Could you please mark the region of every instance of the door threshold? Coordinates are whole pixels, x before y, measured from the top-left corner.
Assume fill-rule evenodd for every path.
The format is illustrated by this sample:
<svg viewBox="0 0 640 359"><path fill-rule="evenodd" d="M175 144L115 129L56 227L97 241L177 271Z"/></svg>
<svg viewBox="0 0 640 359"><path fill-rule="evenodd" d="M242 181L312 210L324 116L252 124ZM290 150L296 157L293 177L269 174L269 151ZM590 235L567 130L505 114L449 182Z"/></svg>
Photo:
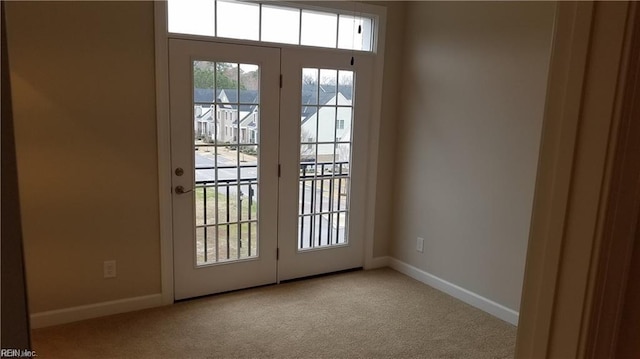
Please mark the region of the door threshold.
<svg viewBox="0 0 640 359"><path fill-rule="evenodd" d="M245 288L221 292L209 294L188 298L178 300L174 300L174 304L195 300L217 296L232 293L250 290L253 289L260 288L282 284L289 283L317 278L325 277L334 275L347 273L351 272L362 271L363 267L354 268L337 271L319 274L297 278L285 280L281 281L277 283L276 282L272 283Z"/></svg>
<svg viewBox="0 0 640 359"><path fill-rule="evenodd" d="M357 267L355 268L354 268L342 270L331 272L302 277L284 280L280 281L280 283L288 283L305 280L310 279L318 278L327 276L331 276L333 275L346 273L359 271L363 270L363 267Z"/></svg>
<svg viewBox="0 0 640 359"><path fill-rule="evenodd" d="M174 304L200 299L212 297L220 295L227 294L244 291L253 289L260 288L277 285L277 284L278 283L275 282L271 283L255 286L244 288L215 293L202 295L183 299L175 300L174 299Z"/></svg>

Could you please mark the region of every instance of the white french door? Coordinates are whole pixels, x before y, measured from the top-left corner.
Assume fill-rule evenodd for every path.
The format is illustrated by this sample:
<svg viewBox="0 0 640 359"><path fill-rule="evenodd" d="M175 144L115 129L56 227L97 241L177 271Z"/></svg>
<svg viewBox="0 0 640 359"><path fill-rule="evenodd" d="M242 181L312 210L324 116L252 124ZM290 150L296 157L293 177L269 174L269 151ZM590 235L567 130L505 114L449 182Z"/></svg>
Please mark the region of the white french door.
<svg viewBox="0 0 640 359"><path fill-rule="evenodd" d="M356 56L353 66L349 63L352 56L324 50L288 49L171 39L169 43L173 205L174 267L175 300L261 285L299 277L359 267L363 265L364 186L353 183L365 183L371 56Z"/></svg>
<svg viewBox="0 0 640 359"><path fill-rule="evenodd" d="M171 39L169 43L170 63L170 100L173 183L174 290L175 300L276 282L277 214L278 188L277 183L279 99L280 50L271 48Z"/></svg>
<svg viewBox="0 0 640 359"><path fill-rule="evenodd" d="M279 246L278 279L284 280L360 267L364 265L364 214L368 132L372 62L372 56L288 48L282 50L283 85L281 98L280 159L283 167L279 185L281 195L279 209Z"/></svg>

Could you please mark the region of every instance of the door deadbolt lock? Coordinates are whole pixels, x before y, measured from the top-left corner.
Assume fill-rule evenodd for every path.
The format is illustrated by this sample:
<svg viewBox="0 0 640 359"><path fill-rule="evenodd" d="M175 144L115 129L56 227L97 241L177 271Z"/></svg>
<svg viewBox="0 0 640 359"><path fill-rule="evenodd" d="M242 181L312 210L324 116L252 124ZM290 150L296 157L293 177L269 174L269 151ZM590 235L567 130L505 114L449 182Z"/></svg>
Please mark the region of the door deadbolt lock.
<svg viewBox="0 0 640 359"><path fill-rule="evenodd" d="M175 172L176 176L181 176L185 173L184 172L183 168L179 167L175 169Z"/></svg>

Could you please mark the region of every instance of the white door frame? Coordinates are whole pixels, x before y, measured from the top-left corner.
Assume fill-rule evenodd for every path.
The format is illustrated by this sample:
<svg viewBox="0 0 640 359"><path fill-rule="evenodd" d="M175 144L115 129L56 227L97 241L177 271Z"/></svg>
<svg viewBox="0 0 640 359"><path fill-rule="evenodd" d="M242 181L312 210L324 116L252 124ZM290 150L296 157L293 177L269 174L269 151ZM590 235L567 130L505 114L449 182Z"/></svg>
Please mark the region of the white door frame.
<svg viewBox="0 0 640 359"><path fill-rule="evenodd" d="M161 291L163 304L172 304L174 300L172 213L171 159L169 109L169 85L168 42L167 1L155 1L154 5L155 19L155 46L157 135L158 157L159 211L161 261ZM373 256L374 226L376 209L376 195L378 159L378 142L380 135L380 127L386 27L386 8L381 6L347 2L329 4L321 2L305 2L305 6L314 6L322 8L352 11L356 8L359 12L377 15L376 30L377 34L374 38L374 64L371 99L368 156L365 203L364 250L364 268L369 269L386 265L385 260L376 260ZM256 42L216 38L216 42L224 42L256 45ZM208 38L199 36L180 35L175 37L188 39L203 40ZM283 44L269 44L283 48L291 46Z"/></svg>

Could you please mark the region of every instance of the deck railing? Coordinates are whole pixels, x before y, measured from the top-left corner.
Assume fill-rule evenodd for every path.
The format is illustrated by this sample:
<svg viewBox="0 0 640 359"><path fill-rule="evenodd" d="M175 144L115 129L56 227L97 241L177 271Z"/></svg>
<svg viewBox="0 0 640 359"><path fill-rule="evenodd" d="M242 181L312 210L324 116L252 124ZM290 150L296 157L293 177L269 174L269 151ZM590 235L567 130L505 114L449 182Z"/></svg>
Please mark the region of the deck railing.
<svg viewBox="0 0 640 359"><path fill-rule="evenodd" d="M347 202L342 199L348 191L349 161L329 162L320 162L306 161L300 163L299 215L300 219L299 238L299 249L313 248L318 245L323 246L340 243L341 214L348 212ZM230 225L248 223L247 240L248 246L246 254L250 257L255 254L255 248L252 248L252 240L256 234L252 232L251 223L257 221L256 213L251 210L257 201L258 189L258 176L235 178L230 178L199 180L195 180L195 191L202 190L202 201L195 204L203 209L202 224L196 224L196 228L204 228L204 262L209 262L209 245L207 228L214 226L226 226L226 238L217 238L226 242L226 258L217 259L231 259L231 250ZM241 165L239 166L217 166L197 167L195 171L216 170L240 170L253 168L257 170L257 165ZM226 200L210 203L209 191L215 191L219 194L226 196ZM232 222L231 207L235 203L237 212L236 221ZM326 228L323 228L323 220L317 220L317 216L328 216ZM208 215L211 206L216 206L214 212L216 217L210 219ZM247 210L245 214L242 205L244 200L248 201ZM237 238L238 246L242 246L242 238ZM335 237L331 231L331 227L335 227ZM224 213L222 220L218 213ZM308 246L303 242L308 238ZM221 203L224 208L217 208ZM305 221L310 228L305 228ZM322 239L327 240L323 245Z"/></svg>

